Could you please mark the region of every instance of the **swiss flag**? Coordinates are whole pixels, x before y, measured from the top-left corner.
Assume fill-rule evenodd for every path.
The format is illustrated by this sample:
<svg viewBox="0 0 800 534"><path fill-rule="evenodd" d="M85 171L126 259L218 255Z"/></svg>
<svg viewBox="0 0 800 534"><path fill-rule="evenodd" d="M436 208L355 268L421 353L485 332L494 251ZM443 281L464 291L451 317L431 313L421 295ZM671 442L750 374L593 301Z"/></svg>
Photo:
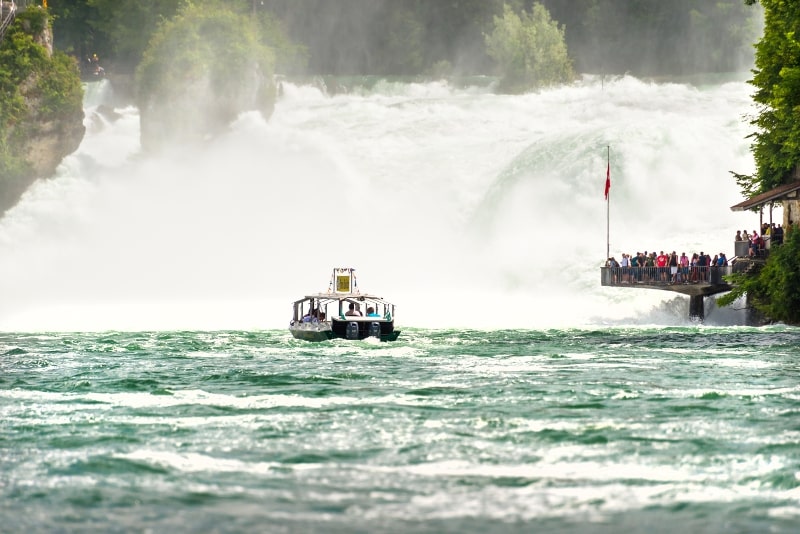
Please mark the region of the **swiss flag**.
<svg viewBox="0 0 800 534"><path fill-rule="evenodd" d="M608 200L608 197L611 185L610 178L610 163L609 161L607 168L607 175L605 185L605 199Z"/></svg>

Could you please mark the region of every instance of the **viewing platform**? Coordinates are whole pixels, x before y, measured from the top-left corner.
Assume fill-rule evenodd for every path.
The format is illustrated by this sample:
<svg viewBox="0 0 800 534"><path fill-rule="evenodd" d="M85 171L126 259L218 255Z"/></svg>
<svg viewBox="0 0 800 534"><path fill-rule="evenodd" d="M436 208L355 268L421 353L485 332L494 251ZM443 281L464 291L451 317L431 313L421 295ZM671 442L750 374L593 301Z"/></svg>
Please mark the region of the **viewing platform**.
<svg viewBox="0 0 800 534"><path fill-rule="evenodd" d="M735 258L731 265L725 266L691 267L683 269L679 267L677 273L673 275L668 267L601 267L601 285L606 286L637 289L652 289L679 293L690 297L689 308L689 317L700 320L704 319L704 298L729 291L733 288L729 283L725 281L724 277L735 272L746 272L755 264L764 261L759 259Z"/></svg>

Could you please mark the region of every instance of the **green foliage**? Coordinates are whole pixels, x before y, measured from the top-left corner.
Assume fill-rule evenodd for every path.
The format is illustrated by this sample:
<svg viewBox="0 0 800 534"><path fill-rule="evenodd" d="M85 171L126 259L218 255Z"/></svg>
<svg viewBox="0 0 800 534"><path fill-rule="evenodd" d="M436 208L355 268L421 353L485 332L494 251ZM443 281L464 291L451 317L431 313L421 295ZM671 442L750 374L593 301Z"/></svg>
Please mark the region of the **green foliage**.
<svg viewBox="0 0 800 534"><path fill-rule="evenodd" d="M502 15L504 2L517 12L532 11L534 0L395 0L380 2L373 0L239 0L225 3L225 8L260 20L262 43L274 48L281 73L344 74L417 74L434 70L434 65L448 62L456 74L485 74L494 65L486 50L484 35L492 31L494 17ZM596 73L631 73L638 75L690 74L700 72L729 72L751 67L753 55L752 44L759 36L761 11L746 7L741 0L572 0L566 1L542 0L553 18L565 29L564 38L578 71ZM54 39L59 48L82 58L97 52L107 72L134 71L155 30L187 3L212 8L214 0L60 0L51 2L48 10L57 17Z"/></svg>
<svg viewBox="0 0 800 534"><path fill-rule="evenodd" d="M493 32L485 38L489 56L496 60L499 66L502 78L500 86L501 90L514 93L551 85L568 82L574 80L574 74L564 38L564 30L560 28L543 5L536 3L530 14L524 11L518 16L509 5L504 7L503 16L494 18L495 26Z"/></svg>
<svg viewBox="0 0 800 534"><path fill-rule="evenodd" d="M186 0L86 0L93 16L88 23L88 30L97 35L99 41L89 53L97 52L102 59L110 57L124 70L133 70L140 61L153 34L161 23L172 17L182 5L187 4Z"/></svg>
<svg viewBox="0 0 800 534"><path fill-rule="evenodd" d="M253 20L228 9L222 4L210 9L207 3L201 7L190 4L180 10L176 16L162 23L154 34L137 70L137 91L140 100L155 97L168 99L180 97L186 86L209 75L213 89L218 93L235 92L241 74L249 64L256 63L263 74L270 76L273 71L274 58L271 51L260 43L258 30Z"/></svg>
<svg viewBox="0 0 800 534"><path fill-rule="evenodd" d="M20 25L23 30L27 33L35 35L41 34L45 29L49 21L48 15L46 11L42 9L33 8L31 9L26 9L18 13L15 23Z"/></svg>
<svg viewBox="0 0 800 534"><path fill-rule="evenodd" d="M104 44L104 35L96 29L97 11L90 6L86 0L58 0L49 4L48 11L53 19L52 23L54 30L53 41L54 47L78 58L86 59L92 53L98 50L106 50L111 47Z"/></svg>
<svg viewBox="0 0 800 534"><path fill-rule="evenodd" d="M274 51L275 57L275 68L278 72L287 73L301 71L308 63L308 50L306 46L293 43L287 34L280 20L273 14L266 10L259 10L257 14L257 20L260 30L260 39L262 44Z"/></svg>
<svg viewBox="0 0 800 534"><path fill-rule="evenodd" d="M0 45L0 135L0 207L14 203L8 200L24 190L31 167L21 152L21 148L28 137L33 134L39 120L50 120L82 114L82 90L75 61L57 50L51 57L46 49L35 40L48 27L47 11L37 8L31 8L21 12L8 30Z"/></svg>
<svg viewBox="0 0 800 534"><path fill-rule="evenodd" d="M419 73L423 67L423 56L422 43L423 27L413 13L409 10L392 10L387 21L387 30L384 35L383 46L388 52L388 60L385 68L390 74L409 75Z"/></svg>
<svg viewBox="0 0 800 534"><path fill-rule="evenodd" d="M746 196L751 196L771 189L790 181L791 173L800 161L800 39L800 4L783 0L760 0L765 16L765 26L763 36L756 46L756 66L751 84L757 88L752 98L759 107L759 114L750 121L757 129L751 136L754 140L751 146L756 164L755 175L736 175L737 181Z"/></svg>
<svg viewBox="0 0 800 534"><path fill-rule="evenodd" d="M74 59L56 50L50 63L50 67L42 72L38 86L41 92L41 99L38 113L54 118L59 118L75 115L76 111L82 112L83 89L81 85L77 67Z"/></svg>
<svg viewBox="0 0 800 534"><path fill-rule="evenodd" d="M718 299L719 305L729 305L742 296L746 294L751 305L772 320L800 326L800 230L794 227L788 227L783 244L771 248L769 257L762 268L748 274L740 273L729 276L728 281L735 285L731 292Z"/></svg>

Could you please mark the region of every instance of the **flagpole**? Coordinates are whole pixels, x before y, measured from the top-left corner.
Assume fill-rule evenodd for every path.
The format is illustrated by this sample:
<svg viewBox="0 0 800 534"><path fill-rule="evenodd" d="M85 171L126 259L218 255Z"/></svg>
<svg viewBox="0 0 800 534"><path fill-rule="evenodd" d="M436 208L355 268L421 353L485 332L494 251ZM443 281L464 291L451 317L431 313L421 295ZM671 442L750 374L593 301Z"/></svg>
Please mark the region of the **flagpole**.
<svg viewBox="0 0 800 534"><path fill-rule="evenodd" d="M607 249L606 258L610 258L610 190L610 145L607 145L607 177L605 189L606 194L607 208Z"/></svg>

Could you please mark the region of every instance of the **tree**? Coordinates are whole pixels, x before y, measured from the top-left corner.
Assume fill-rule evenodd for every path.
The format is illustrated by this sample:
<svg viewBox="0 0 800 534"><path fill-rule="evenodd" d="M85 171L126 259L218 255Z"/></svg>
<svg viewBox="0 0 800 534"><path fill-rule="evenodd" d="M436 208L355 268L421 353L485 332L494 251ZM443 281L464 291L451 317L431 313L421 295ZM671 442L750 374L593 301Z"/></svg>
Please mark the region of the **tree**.
<svg viewBox="0 0 800 534"><path fill-rule="evenodd" d="M750 83L757 88L752 98L760 107L758 115L750 122L758 129L751 136L754 140L751 146L757 168L753 175L734 174L745 195L749 196L770 190L789 181L790 175L800 161L800 3L781 0L760 0L764 13L764 31L762 39L757 43L754 76ZM754 4L756 0L745 0L749 4Z"/></svg>
<svg viewBox="0 0 800 534"><path fill-rule="evenodd" d="M261 44L258 23L253 17L231 9L225 3L208 0L201 5L189 3L173 17L163 23L153 35L136 72L137 102L141 115L141 136L143 149L160 148L164 143L199 139L222 130L242 111L258 110L267 118L272 111L275 98L274 57L271 49Z"/></svg>
<svg viewBox="0 0 800 534"><path fill-rule="evenodd" d="M494 17L494 31L485 37L488 55L496 61L501 71L500 90L513 93L571 81L575 77L564 39L564 30L553 21L545 7L538 3L533 6L531 13L524 11L519 15L508 5L504 6L503 17Z"/></svg>
<svg viewBox="0 0 800 534"><path fill-rule="evenodd" d="M395 74L412 75L421 71L423 66L422 34L423 28L416 18L414 12L402 8L391 8L385 20L387 27L383 37L379 42L383 45L385 59L382 63L385 70L382 74ZM387 3L387 7L392 5Z"/></svg>
<svg viewBox="0 0 800 534"><path fill-rule="evenodd" d="M79 25L80 30L85 31L87 36L91 36L91 43L82 43L81 48L92 47L84 50L84 54L97 53L106 65L113 62L117 71L132 72L139 62L151 36L161 22L174 15L184 0L86 0L82 2L67 2L75 4L74 10L79 18L82 14L91 17L87 20L71 18L71 25ZM53 2L55 8L62 9L59 2ZM65 14L73 13L68 10Z"/></svg>

